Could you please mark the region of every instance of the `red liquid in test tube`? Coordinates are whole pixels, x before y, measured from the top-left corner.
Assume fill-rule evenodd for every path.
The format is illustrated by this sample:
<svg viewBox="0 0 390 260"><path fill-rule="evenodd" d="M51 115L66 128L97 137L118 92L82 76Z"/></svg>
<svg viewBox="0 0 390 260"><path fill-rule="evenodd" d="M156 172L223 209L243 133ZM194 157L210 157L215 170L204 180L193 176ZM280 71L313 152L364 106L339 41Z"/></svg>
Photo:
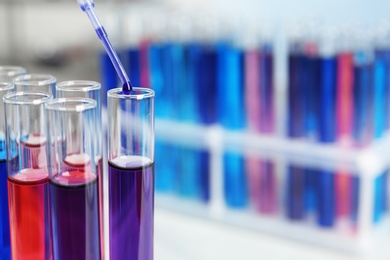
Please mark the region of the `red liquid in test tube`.
<svg viewBox="0 0 390 260"><path fill-rule="evenodd" d="M31 167L21 170L17 173L8 177L9 206L10 218L11 244L11 250L13 259L51 259L49 232L48 197L48 191L47 187L48 179L48 173L46 167L46 139L37 135L30 138L25 142L21 142L23 161L24 165ZM10 161L10 165L17 163L20 159L16 157Z"/></svg>

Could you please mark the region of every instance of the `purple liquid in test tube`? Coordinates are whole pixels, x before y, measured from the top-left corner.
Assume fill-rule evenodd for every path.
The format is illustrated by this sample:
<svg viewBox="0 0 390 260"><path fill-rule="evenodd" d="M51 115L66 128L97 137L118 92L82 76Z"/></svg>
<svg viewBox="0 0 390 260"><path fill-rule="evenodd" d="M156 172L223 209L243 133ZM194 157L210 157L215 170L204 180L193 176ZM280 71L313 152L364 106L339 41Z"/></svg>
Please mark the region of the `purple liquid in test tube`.
<svg viewBox="0 0 390 260"><path fill-rule="evenodd" d="M53 259L72 259L79 260L87 259L94 260L102 260L102 249L100 227L99 189L100 179L98 165L99 161L95 160L98 143L96 136L96 101L88 98L74 97L55 99L47 104L49 128L50 129L49 140L53 148L48 157L49 166L49 191L51 207L51 230L53 249Z"/></svg>
<svg viewBox="0 0 390 260"><path fill-rule="evenodd" d="M128 259L153 259L153 227L154 169L154 165L151 160L145 157L135 156L121 156L114 159L109 162L109 188L110 186L109 202L110 206L109 213L110 218L109 222L111 242L111 259L123 259L123 256L128 256Z"/></svg>
<svg viewBox="0 0 390 260"><path fill-rule="evenodd" d="M50 192L52 213L54 216L52 220L52 233L58 243L54 244L55 259L82 259L86 256L86 259L100 259L99 247L95 247L99 242L98 185L97 176L89 170L90 166L88 161L82 162L70 162L66 158L63 165L68 169L60 175L53 177L50 182ZM77 157L72 157L73 161L82 155L77 155ZM85 244L77 241L85 241Z"/></svg>
<svg viewBox="0 0 390 260"><path fill-rule="evenodd" d="M104 190L103 183L105 183L103 172L103 160L102 119L101 99L102 95L101 90L101 84L98 82L83 80L73 80L69 81L64 81L56 84L56 94L57 98L62 98L77 97L88 98L92 99L96 101L96 125L94 129L94 133L96 134L97 141L95 149L95 160L99 182L98 193L99 191L99 202L100 228L101 248L104 249L104 239L105 236L104 231L104 224L103 220L104 212L104 202L103 204ZM104 255L104 250L103 250L101 255Z"/></svg>
<svg viewBox="0 0 390 260"><path fill-rule="evenodd" d="M250 130L258 134L270 135L274 133L273 102L273 55L271 46L267 44L260 49L248 49L245 55L245 90L246 110L248 117L248 126ZM246 168L248 175L248 182L251 201L257 210L262 214L273 214L277 212L278 205L276 183L276 175L273 161L249 156L246 160Z"/></svg>
<svg viewBox="0 0 390 260"><path fill-rule="evenodd" d="M132 260L153 260L154 188L154 91L146 88L133 88L131 95L125 95L120 87L108 92L108 176L108 186L109 238L109 254L111 260L127 259Z"/></svg>

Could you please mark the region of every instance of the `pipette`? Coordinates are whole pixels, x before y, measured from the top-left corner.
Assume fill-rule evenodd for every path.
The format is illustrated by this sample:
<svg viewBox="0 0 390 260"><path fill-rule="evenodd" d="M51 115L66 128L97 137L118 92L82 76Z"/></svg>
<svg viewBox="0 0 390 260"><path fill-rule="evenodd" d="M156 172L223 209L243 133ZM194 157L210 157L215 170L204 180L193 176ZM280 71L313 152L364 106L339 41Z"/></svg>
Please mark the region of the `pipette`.
<svg viewBox="0 0 390 260"><path fill-rule="evenodd" d="M87 15L91 22L99 38L102 42L106 51L108 54L116 70L116 71L120 78L123 85L122 89L125 94L130 94L132 87L129 79L117 54L109 40L106 32L103 26L100 22L94 10L94 4L93 0L77 0L80 7Z"/></svg>

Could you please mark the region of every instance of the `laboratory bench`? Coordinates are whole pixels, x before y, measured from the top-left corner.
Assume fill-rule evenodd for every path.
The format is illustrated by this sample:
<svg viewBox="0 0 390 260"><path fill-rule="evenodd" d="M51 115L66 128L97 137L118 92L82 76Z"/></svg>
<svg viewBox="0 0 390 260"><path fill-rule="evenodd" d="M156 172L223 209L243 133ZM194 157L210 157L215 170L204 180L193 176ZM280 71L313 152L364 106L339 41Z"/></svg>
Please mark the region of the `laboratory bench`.
<svg viewBox="0 0 390 260"><path fill-rule="evenodd" d="M353 255L343 252L329 249L317 246L259 232L228 225L210 220L204 219L156 208L155 211L155 244L154 250L155 260L213 260L222 259L227 260L248 259L281 260L386 260L390 259L390 247L387 246L376 255Z"/></svg>

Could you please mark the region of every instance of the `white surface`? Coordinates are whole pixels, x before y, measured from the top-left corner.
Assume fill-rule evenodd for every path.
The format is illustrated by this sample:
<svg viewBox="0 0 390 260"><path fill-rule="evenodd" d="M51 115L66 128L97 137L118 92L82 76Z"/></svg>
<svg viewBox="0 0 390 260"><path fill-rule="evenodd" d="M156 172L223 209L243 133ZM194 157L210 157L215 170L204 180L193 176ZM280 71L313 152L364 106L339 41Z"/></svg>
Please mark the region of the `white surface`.
<svg viewBox="0 0 390 260"><path fill-rule="evenodd" d="M291 260L355 260L360 259L369 260L373 259L378 260L390 259L389 254L381 256L355 256L341 252L294 241L249 230L227 225L212 221L180 214L156 208L155 213L155 260L220 260L238 259Z"/></svg>

